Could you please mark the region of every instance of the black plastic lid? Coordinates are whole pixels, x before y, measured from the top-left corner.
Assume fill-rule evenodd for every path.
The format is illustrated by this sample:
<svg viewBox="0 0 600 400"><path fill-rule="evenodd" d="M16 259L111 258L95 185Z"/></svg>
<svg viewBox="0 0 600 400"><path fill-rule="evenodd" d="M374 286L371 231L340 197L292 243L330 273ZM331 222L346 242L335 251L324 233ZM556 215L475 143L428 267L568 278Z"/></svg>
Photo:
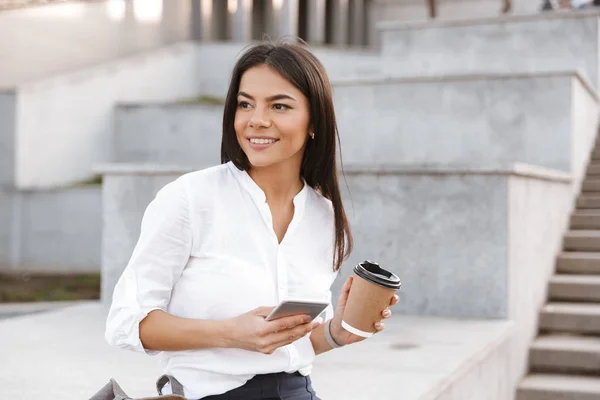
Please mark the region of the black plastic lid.
<svg viewBox="0 0 600 400"><path fill-rule="evenodd" d="M355 266L353 271L360 277L385 288L397 290L401 287L401 282L399 277L393 273L382 268L377 263L367 260Z"/></svg>

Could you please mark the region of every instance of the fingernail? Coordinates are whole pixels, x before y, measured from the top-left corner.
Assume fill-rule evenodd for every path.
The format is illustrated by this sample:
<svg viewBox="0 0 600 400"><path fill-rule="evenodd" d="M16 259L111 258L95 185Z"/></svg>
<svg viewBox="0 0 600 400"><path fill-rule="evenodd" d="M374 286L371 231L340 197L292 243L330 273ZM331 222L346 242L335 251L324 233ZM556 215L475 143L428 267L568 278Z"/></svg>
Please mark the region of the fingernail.
<svg viewBox="0 0 600 400"><path fill-rule="evenodd" d="M315 323L314 321L311 327L312 329L316 329L320 324L319 321L315 321Z"/></svg>
<svg viewBox="0 0 600 400"><path fill-rule="evenodd" d="M379 322L375 324L375 328L379 329L381 326L381 322L380 324Z"/></svg>
<svg viewBox="0 0 600 400"><path fill-rule="evenodd" d="M383 312L383 315L386 316L390 316L391 312L388 310L387 310Z"/></svg>

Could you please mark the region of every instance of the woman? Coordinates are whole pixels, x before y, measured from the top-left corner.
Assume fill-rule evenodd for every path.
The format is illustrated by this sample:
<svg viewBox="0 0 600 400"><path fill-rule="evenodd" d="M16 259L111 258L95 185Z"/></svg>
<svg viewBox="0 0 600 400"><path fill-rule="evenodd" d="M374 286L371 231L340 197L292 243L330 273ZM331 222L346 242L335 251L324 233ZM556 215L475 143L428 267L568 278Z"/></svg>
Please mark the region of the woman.
<svg viewBox="0 0 600 400"><path fill-rule="evenodd" d="M235 66L224 109L222 145L222 165L187 174L165 186L147 208L142 224L140 237L129 263L116 286L107 322L106 339L113 345L150 354L163 353L164 371L183 385L186 398L191 399L316 399L309 376L314 356L334 348L364 340L342 329L341 320L352 279L346 281L334 313L331 303L330 287L352 246L351 234L341 199L336 170L336 125L330 84L323 66L307 49L298 44L258 44L243 54ZM265 316L284 298L325 299L331 304L324 313L325 324L301 314L266 322ZM382 309L382 319L389 318L391 311ZM383 331L384 323L377 323L376 330Z"/></svg>

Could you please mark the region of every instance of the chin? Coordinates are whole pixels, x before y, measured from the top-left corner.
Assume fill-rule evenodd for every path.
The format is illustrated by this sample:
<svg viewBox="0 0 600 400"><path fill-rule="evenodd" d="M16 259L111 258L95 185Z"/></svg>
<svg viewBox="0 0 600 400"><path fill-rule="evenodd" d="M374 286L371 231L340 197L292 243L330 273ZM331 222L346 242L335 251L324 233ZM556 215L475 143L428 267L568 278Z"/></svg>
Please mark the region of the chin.
<svg viewBox="0 0 600 400"><path fill-rule="evenodd" d="M257 156L249 155L251 156L247 156L250 164L251 166L259 168L264 167L268 167L273 165L279 162L271 157Z"/></svg>

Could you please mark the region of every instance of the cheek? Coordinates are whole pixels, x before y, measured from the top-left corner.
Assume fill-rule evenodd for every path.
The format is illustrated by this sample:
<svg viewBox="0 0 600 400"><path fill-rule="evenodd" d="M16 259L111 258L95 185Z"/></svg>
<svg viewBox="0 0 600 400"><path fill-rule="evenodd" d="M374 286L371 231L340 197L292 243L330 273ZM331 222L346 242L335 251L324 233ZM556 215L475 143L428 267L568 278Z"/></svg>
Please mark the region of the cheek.
<svg viewBox="0 0 600 400"><path fill-rule="evenodd" d="M285 135L289 143L295 147L299 147L303 146L307 138L308 122L303 116L299 116L295 118L290 118L280 124L280 129Z"/></svg>
<svg viewBox="0 0 600 400"><path fill-rule="evenodd" d="M244 136L245 130L247 125L247 121L244 119L243 115L241 116L236 115L235 119L234 120L234 129L237 137L239 138Z"/></svg>

